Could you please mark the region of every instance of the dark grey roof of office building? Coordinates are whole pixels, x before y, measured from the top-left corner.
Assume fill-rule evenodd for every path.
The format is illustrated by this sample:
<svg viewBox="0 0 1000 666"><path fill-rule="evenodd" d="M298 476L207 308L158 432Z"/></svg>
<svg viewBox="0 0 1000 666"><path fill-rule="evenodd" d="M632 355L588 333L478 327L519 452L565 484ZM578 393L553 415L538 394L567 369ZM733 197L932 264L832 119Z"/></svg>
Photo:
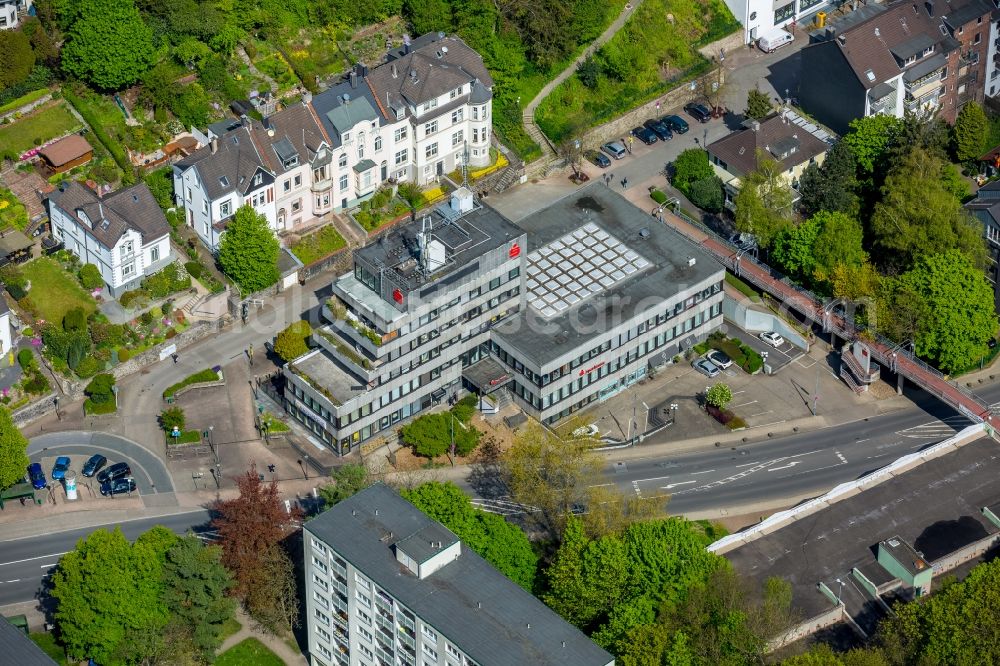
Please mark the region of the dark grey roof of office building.
<svg viewBox="0 0 1000 666"><path fill-rule="evenodd" d="M507 578L468 547L463 546L461 555L421 581L396 559L393 545L430 527L451 534L385 485L376 484L337 505L306 524L305 529L328 544L344 558L482 666L606 665L612 663L613 657L523 589Z"/></svg>
<svg viewBox="0 0 1000 666"><path fill-rule="evenodd" d="M440 281L459 269L467 266L483 255L523 235L523 231L494 209L477 203L474 209L456 217L446 201L418 220L397 227L377 240L355 251L355 256L373 266L384 266L395 271L397 281L411 291L419 288L422 297L427 297L438 289ZM418 237L425 219L430 220L432 237L442 242L448 250L449 262L429 275L422 274L417 258L419 246Z"/></svg>
<svg viewBox="0 0 1000 666"><path fill-rule="evenodd" d="M517 222L528 234L528 253L532 252L590 223L595 224L650 262L651 266L578 303L560 315L545 320L533 307L526 308L518 315L502 322L493 329L493 334L502 340L505 348L517 350L523 360L531 361L540 367L574 350L587 351L588 341L651 308L656 307L682 290L705 281L724 270L721 264L705 251L678 232L659 222L602 183L596 182Z"/></svg>
<svg viewBox="0 0 1000 666"><path fill-rule="evenodd" d="M1000 502L1000 477L996 474L1000 460L1000 447L990 437L982 437L952 452L924 463L810 515L803 516L785 526L725 554L737 572L761 584L773 576L788 580L792 584L793 606L806 619L830 609L833 605L816 587L823 581L836 593L835 579L847 576L853 567L872 566L879 542L898 535L931 562L999 530L982 514L981 509Z"/></svg>
<svg viewBox="0 0 1000 666"><path fill-rule="evenodd" d="M4 663L15 664L19 666L56 666L56 662L52 659L25 634L20 630L12 625L6 618L0 617L0 655L3 655Z"/></svg>

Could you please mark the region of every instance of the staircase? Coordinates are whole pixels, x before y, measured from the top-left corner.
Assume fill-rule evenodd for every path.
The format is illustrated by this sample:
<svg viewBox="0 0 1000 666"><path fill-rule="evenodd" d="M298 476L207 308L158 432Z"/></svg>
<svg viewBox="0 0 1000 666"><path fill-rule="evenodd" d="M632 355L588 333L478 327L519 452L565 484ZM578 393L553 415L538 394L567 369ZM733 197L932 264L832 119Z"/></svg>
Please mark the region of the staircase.
<svg viewBox="0 0 1000 666"><path fill-rule="evenodd" d="M495 401L498 411L502 411L507 407L514 404L513 398L507 389L502 389L490 395L495 399Z"/></svg>
<svg viewBox="0 0 1000 666"><path fill-rule="evenodd" d="M849 371L846 366L842 364L840 371L840 376L845 382L856 394L862 394L867 388L858 384L858 383Z"/></svg>
<svg viewBox="0 0 1000 666"><path fill-rule="evenodd" d="M524 164L519 160L513 158L511 162L503 171L492 187L493 193L501 193L514 184L519 181L524 172Z"/></svg>
<svg viewBox="0 0 1000 666"><path fill-rule="evenodd" d="M536 123L533 112L526 109L522 115L522 123L527 133L541 148L543 155L543 159L554 157L556 153L555 148L547 137L540 129Z"/></svg>

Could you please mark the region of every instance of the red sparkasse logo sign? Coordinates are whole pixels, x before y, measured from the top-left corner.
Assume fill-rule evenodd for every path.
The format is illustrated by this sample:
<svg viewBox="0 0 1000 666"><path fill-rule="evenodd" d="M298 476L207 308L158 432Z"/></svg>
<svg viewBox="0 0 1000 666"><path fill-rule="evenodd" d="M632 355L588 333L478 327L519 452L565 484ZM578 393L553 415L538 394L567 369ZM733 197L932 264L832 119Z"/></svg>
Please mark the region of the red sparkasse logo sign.
<svg viewBox="0 0 1000 666"><path fill-rule="evenodd" d="M519 256L521 252L520 246L516 241L511 247L509 251L509 258L515 258Z"/></svg>
<svg viewBox="0 0 1000 666"><path fill-rule="evenodd" d="M400 289L395 288L392 295L394 300L398 303L403 303L403 295Z"/></svg>

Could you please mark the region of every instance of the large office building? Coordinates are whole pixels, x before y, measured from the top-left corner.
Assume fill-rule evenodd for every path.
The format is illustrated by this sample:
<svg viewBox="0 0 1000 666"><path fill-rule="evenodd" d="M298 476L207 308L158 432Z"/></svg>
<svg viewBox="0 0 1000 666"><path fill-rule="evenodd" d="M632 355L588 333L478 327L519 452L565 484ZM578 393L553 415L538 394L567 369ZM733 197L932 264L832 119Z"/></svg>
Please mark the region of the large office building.
<svg viewBox="0 0 1000 666"><path fill-rule="evenodd" d="M309 650L312 666L609 666L615 663L612 656L468 548L451 531L430 518L385 485L377 484L336 505L304 526L304 560Z"/></svg>
<svg viewBox="0 0 1000 666"><path fill-rule="evenodd" d="M625 389L721 325L724 269L710 255L603 185L595 182L515 225L462 188L430 215L396 229L354 253L354 270L333 282L334 297L323 312L330 323L312 336L318 348L284 366L287 410L340 454L464 388L482 395L507 390L528 414L549 423Z"/></svg>

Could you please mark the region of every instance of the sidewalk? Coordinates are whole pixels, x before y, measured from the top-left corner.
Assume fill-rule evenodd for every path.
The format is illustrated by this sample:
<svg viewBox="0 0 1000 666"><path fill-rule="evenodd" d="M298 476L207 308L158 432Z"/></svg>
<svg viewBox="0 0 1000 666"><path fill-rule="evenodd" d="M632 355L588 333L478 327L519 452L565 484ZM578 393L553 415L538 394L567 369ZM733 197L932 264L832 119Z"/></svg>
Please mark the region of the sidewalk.
<svg viewBox="0 0 1000 666"><path fill-rule="evenodd" d="M236 618L242 626L240 630L226 639L216 653L220 654L237 644L249 638L257 639L280 658L288 666L304 666L308 664L306 657L298 650L293 651L290 645L279 637L255 628L253 620L245 614L242 608L237 608Z"/></svg>

